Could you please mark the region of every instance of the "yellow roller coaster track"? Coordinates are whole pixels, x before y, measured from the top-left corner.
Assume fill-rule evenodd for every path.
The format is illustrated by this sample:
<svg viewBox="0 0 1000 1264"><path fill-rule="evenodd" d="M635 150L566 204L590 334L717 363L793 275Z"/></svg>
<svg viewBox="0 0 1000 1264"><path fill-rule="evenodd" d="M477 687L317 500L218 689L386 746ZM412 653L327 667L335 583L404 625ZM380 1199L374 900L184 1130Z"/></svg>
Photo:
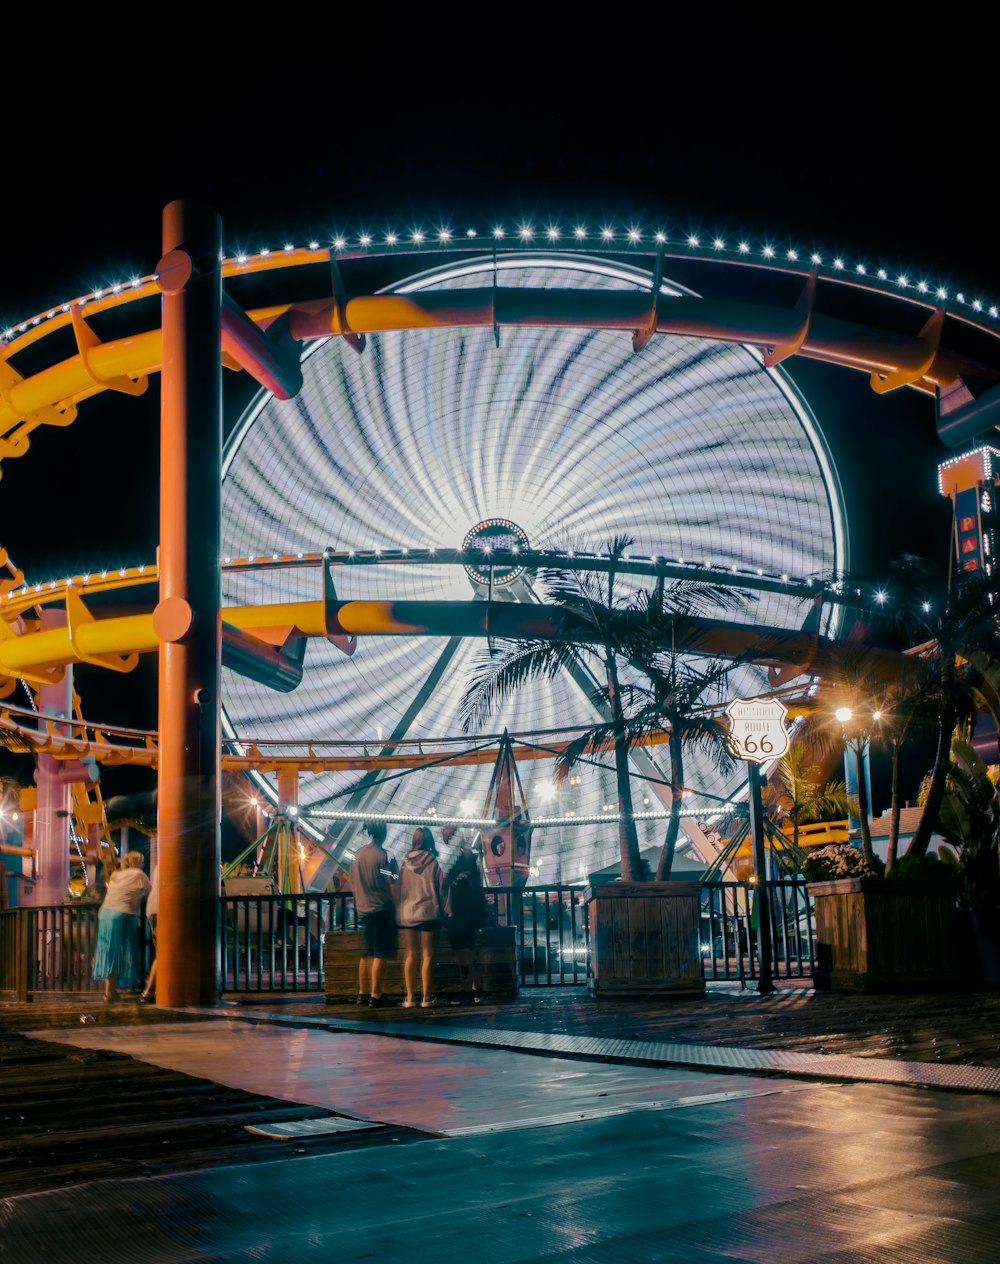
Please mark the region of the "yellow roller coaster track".
<svg viewBox="0 0 1000 1264"><path fill-rule="evenodd" d="M996 309L901 277L867 275L861 266L849 272L839 258L799 260L793 251L780 263L766 246L757 259L742 245L735 251L649 241L614 244L602 238L574 243L572 255L633 256L659 278L666 259L701 262L734 275L748 268L797 276L803 285L796 303L784 307L732 297L701 298L653 287L655 292L542 290L501 287L344 295L337 270L341 262L398 255L485 257L554 254L557 249L526 251L524 242L506 248L485 234L465 239L418 247L363 245L361 249L293 248L225 259L221 267L224 280L332 266L337 275L329 298L305 299L297 296L251 309L247 314L263 330L284 317L283 333L294 342L341 335L355 342L368 333L437 328L575 326L631 332L637 351L656 333L675 333L758 346L768 367L795 354L863 370L880 393L906 386L948 398L968 380L1000 382L1000 366L992 352L988 361L946 344L946 319L997 340ZM154 274L61 303L0 332L0 461L24 455L37 427L71 425L82 402L107 390L140 395L163 363L161 329L138 329L103 342L93 328L94 317L130 309L160 295ZM923 321L916 333L879 328L828 315L816 307L817 288L835 287L876 293L910 309L904 327ZM30 350L35 360L42 341L64 330L72 331L76 354L30 370L17 367L20 354ZM239 367L232 355L223 355L228 367Z"/></svg>

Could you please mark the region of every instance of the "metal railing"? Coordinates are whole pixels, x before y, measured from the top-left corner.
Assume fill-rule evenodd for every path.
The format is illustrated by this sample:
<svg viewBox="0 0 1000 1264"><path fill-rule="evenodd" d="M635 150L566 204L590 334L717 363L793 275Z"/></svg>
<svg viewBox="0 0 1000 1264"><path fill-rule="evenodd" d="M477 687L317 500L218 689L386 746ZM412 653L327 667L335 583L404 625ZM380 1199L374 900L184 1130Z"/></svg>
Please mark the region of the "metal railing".
<svg viewBox="0 0 1000 1264"><path fill-rule="evenodd" d="M515 927L518 980L521 987L567 986L586 985L591 974L589 919L587 906L583 901L583 888L556 884L521 888L505 887L487 888L484 893L495 924Z"/></svg>
<svg viewBox="0 0 1000 1264"><path fill-rule="evenodd" d="M759 976L757 921L760 910L760 892L754 883L720 881L702 884L701 947L706 980L756 981ZM783 879L765 883L772 933L772 975L776 978L810 977L813 971L815 951L813 911L803 880Z"/></svg>
<svg viewBox="0 0 1000 1264"><path fill-rule="evenodd" d="M16 1000L27 1000L31 995L46 994L83 993L101 990L92 980L92 965L96 943L99 905L30 906L0 911L0 994L12 995Z"/></svg>
<svg viewBox="0 0 1000 1264"><path fill-rule="evenodd" d="M225 992L314 992L323 990L323 939L328 932L359 929L353 895L345 893L306 893L293 895L245 895L220 897L220 949L221 989Z"/></svg>
<svg viewBox="0 0 1000 1264"><path fill-rule="evenodd" d="M350 893L309 893L296 895L245 895L220 897L219 938L220 983L223 992L322 992L324 988L323 941L327 934L359 929L354 900ZM94 904L0 909L0 994L23 1000L39 994L99 992L91 977L99 908ZM492 922L515 928L518 979L520 987L585 986L592 975L590 929L582 888L558 885L487 888L485 894ZM756 982L760 974L757 947L758 889L749 882L714 882L701 885L701 951L706 981ZM787 879L766 883L772 930L772 972L775 978L808 978L813 971L815 946L812 911L804 881Z"/></svg>
<svg viewBox="0 0 1000 1264"><path fill-rule="evenodd" d="M359 929L353 895L347 893L332 894L224 896L220 898L221 986L225 992L316 992L324 989L322 944L326 934ZM488 888L484 891L491 920L495 925L514 926L519 984L526 987L586 985L590 972L590 950L587 911L580 888L556 885L523 888L503 887Z"/></svg>

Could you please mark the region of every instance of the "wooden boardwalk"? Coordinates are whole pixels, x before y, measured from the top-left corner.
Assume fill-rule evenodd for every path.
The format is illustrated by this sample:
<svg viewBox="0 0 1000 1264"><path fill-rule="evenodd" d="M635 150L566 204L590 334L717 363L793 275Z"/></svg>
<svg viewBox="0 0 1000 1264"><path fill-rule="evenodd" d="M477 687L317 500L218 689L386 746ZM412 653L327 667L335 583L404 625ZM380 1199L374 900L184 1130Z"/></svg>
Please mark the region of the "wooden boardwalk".
<svg viewBox="0 0 1000 1264"><path fill-rule="evenodd" d="M260 1138L246 1131L246 1126L329 1116L329 1111L239 1091L106 1051L78 1049L21 1035L26 1027L79 1025L81 1014L93 1013L102 1021L142 1023L170 1021L171 1017L133 1004L104 1007L94 999L0 1006L0 1197L42 1191L112 1177L133 1177L282 1158L345 1147L358 1148L421 1135L399 1128L285 1141Z"/></svg>
<svg viewBox="0 0 1000 1264"><path fill-rule="evenodd" d="M425 1135L398 1127L281 1141L263 1139L245 1131L247 1125L324 1117L327 1111L228 1088L106 1051L78 1049L25 1036L24 1031L75 1026L88 1014L100 1025L191 1022L194 1016L126 1003L105 1006L94 996L24 1003L0 1002L0 1196L58 1188L113 1176L137 1176L404 1142ZM337 1011L374 1026L386 1021L447 1026L449 1022L516 1030L858 1055L937 1063L1000 1065L1000 992L907 997L816 993L787 986L769 999L750 992L712 991L704 998L653 1003L636 1001L595 1002L574 989L525 992L516 1002L426 1011L325 1006L322 999L257 997L257 1006L304 1018ZM237 1008L251 1014L256 1005L247 1001Z"/></svg>

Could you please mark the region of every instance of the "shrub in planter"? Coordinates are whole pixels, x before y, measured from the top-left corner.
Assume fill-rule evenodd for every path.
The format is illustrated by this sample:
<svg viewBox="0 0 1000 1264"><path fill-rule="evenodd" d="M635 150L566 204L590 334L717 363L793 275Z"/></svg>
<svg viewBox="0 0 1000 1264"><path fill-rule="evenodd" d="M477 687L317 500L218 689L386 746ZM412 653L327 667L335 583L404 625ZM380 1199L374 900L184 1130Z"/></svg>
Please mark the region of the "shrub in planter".
<svg viewBox="0 0 1000 1264"><path fill-rule="evenodd" d="M802 872L807 882L829 882L847 878L878 878L883 876L884 869L880 861L875 868L866 862L861 851L847 843L834 843L818 849L808 855L802 865Z"/></svg>
<svg viewBox="0 0 1000 1264"><path fill-rule="evenodd" d="M955 864L949 864L935 855L914 856L906 855L897 860L889 876L890 881L913 879L954 883L957 870Z"/></svg>
<svg viewBox="0 0 1000 1264"><path fill-rule="evenodd" d="M927 870L948 871L943 862L925 867L921 878L896 873L886 879L866 864L859 850L839 843L813 853L802 866L815 904L816 942L815 986L841 990L897 991L953 988L960 982L962 951L952 883L926 877Z"/></svg>

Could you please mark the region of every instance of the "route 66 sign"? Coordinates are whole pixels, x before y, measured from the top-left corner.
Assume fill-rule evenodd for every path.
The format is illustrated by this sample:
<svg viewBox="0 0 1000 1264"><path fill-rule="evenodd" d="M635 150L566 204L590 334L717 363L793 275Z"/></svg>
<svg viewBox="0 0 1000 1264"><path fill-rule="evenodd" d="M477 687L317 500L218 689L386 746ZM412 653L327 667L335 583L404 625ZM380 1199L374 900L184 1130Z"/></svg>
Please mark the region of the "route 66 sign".
<svg viewBox="0 0 1000 1264"><path fill-rule="evenodd" d="M762 764L781 757L789 749L789 738L785 725L788 709L776 698L733 699L725 708L731 726L726 742L734 758L757 764Z"/></svg>

